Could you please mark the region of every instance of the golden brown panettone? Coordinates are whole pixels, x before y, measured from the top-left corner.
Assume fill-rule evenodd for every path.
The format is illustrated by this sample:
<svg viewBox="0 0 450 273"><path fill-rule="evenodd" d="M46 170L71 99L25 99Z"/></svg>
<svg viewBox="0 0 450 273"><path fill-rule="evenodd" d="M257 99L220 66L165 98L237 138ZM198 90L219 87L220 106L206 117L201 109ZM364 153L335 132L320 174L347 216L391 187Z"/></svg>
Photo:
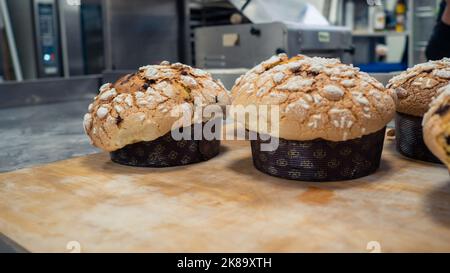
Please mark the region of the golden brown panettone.
<svg viewBox="0 0 450 273"><path fill-rule="evenodd" d="M429 111L425 114L423 122L423 132L424 140L427 146L432 152L439 159L450 168L450 85L449 85L442 89L442 93L431 103Z"/></svg>
<svg viewBox="0 0 450 273"><path fill-rule="evenodd" d="M450 80L450 58L445 58L438 61L432 61L425 63L419 64L411 68L390 80L387 87L395 90L398 98L396 108L398 112L414 116L421 117L427 112L430 103L437 93L439 89L448 84Z"/></svg>
<svg viewBox="0 0 450 273"><path fill-rule="evenodd" d="M88 113L84 117L84 128L94 145L106 151L115 151L127 145L143 141L151 141L160 137L171 131L173 124L179 119L183 112L193 111L195 106L219 105L224 106L230 103L228 92L220 81L214 80L208 72L178 63L171 64L165 61L158 65L153 65L142 67L136 73L125 76L113 84L108 83L101 87L99 95L94 98L94 102L89 105ZM177 112L176 116L172 110L179 107Z"/></svg>
<svg viewBox="0 0 450 273"><path fill-rule="evenodd" d="M336 141L343 141L358 138L379 131L392 119L395 112L395 95L393 91L385 88L381 83L353 66L342 64L339 60L299 55L289 59L285 54L281 54L261 63L237 80L232 90L233 105L278 105L280 109L279 137L289 140L303 141L317 139ZM248 121L246 125L247 129L261 133L266 133L263 128L258 128L257 124Z"/></svg>

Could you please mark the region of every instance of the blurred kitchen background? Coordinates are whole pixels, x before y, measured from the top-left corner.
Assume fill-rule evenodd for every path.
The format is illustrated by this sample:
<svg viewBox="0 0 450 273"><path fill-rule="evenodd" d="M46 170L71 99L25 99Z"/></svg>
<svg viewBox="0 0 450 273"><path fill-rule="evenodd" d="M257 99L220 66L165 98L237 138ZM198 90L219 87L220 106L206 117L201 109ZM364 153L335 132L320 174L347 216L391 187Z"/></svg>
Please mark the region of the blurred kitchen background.
<svg viewBox="0 0 450 273"><path fill-rule="evenodd" d="M345 62L359 66L366 72L389 72L402 70L417 63L425 61L424 50L435 23L439 0L309 0L123 0L0 0L0 81L16 81L101 74L109 79L145 64L158 63L162 60L177 61L209 69L249 68L275 53L285 52L291 55L301 53L311 55L341 58Z"/></svg>
<svg viewBox="0 0 450 273"><path fill-rule="evenodd" d="M385 83L394 73L425 60L424 51L436 20L439 0L255 0L0 0L0 172L90 153L98 152L83 133L82 116L103 82L113 82L119 77L147 64L155 64L165 60L184 63L207 69L230 89L237 77L251 67L274 54L284 52L291 56L300 53L315 56L336 57L347 63L351 63L370 73Z"/></svg>

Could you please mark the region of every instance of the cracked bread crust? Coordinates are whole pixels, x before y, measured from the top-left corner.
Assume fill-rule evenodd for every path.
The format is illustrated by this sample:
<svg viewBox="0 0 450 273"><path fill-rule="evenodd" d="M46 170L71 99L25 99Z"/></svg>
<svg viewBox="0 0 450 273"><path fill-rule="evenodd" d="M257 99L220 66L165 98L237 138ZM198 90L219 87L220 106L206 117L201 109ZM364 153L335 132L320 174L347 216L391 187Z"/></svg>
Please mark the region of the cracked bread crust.
<svg viewBox="0 0 450 273"><path fill-rule="evenodd" d="M447 87L442 88L439 96L430 104L430 108L424 116L423 125L423 130L424 142L433 154L437 157L450 169L450 85L445 86Z"/></svg>
<svg viewBox="0 0 450 273"><path fill-rule="evenodd" d="M115 151L127 145L143 141L151 141L160 137L172 130L172 126L187 112L194 113L194 107L204 107L208 105L217 105L223 107L231 103L228 92L220 81L214 81L210 74L202 70L178 63L171 64L165 61L158 65L143 66L135 73L124 76L114 84L108 83L100 87L99 93L94 99L93 103L89 105L88 112L84 117L84 128L93 145L106 151ZM195 122L205 122L205 118L197 120L191 116L191 124Z"/></svg>
<svg viewBox="0 0 450 273"><path fill-rule="evenodd" d="M398 112L420 117L422 117L427 111L432 100L437 94L439 89L447 85L450 80L450 58L446 58L436 61L432 61L425 63L419 64L411 68L390 80L387 87L395 90L398 98L396 107Z"/></svg>
<svg viewBox="0 0 450 273"><path fill-rule="evenodd" d="M299 55L289 59L284 53L265 61L255 67L237 80L232 90L233 104L246 106L253 105L278 105L280 110L279 137L290 140L304 141L318 139L334 141L343 141L358 138L379 131L393 118L395 111L395 93L391 90L387 89L379 82L357 68L343 64L338 60ZM258 128L257 124L248 121L245 125L248 130L274 135L263 128ZM269 119L267 128L271 128L271 123Z"/></svg>

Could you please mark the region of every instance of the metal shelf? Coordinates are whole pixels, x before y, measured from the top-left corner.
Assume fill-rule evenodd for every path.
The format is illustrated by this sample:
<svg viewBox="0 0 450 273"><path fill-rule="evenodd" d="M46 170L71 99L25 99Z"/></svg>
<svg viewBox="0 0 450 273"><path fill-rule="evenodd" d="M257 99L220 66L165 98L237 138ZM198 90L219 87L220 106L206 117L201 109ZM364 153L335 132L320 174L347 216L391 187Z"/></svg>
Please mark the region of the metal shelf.
<svg viewBox="0 0 450 273"><path fill-rule="evenodd" d="M352 34L355 37L378 37L397 36L409 36L410 34L408 31L404 32L389 31L385 31L375 32L363 30L355 30L357 31L353 31Z"/></svg>

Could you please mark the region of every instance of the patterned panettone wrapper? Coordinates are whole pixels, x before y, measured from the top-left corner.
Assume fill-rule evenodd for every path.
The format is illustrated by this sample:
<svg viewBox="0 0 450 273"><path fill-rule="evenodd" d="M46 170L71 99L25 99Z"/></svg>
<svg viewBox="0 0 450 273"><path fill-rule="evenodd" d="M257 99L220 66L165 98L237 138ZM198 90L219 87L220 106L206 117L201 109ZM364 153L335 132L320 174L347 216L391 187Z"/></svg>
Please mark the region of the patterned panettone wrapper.
<svg viewBox="0 0 450 273"><path fill-rule="evenodd" d="M171 131L165 135L153 141L141 142L128 145L121 149L111 152L110 155L112 161L124 165L142 167L168 167L184 165L196 163L209 160L219 154L220 148L220 140L181 140L177 141L172 138ZM192 136L194 131L192 125L191 127Z"/></svg>
<svg viewBox="0 0 450 273"><path fill-rule="evenodd" d="M385 127L381 130L361 138L339 142L335 142L323 140L298 141L279 139L279 146L276 150L271 152L261 151L261 143L270 143L270 140L262 141L258 134L258 140L251 141L251 145L254 165L259 170L270 175L293 180L322 182L331 181L338 181L355 179L372 174L379 168L380 164L385 134Z"/></svg>
<svg viewBox="0 0 450 273"><path fill-rule="evenodd" d="M423 137L423 133L422 122L423 118L397 112L395 120L396 134L396 149L403 155L410 158L423 161L442 164L440 160L432 154L424 142Z"/></svg>

